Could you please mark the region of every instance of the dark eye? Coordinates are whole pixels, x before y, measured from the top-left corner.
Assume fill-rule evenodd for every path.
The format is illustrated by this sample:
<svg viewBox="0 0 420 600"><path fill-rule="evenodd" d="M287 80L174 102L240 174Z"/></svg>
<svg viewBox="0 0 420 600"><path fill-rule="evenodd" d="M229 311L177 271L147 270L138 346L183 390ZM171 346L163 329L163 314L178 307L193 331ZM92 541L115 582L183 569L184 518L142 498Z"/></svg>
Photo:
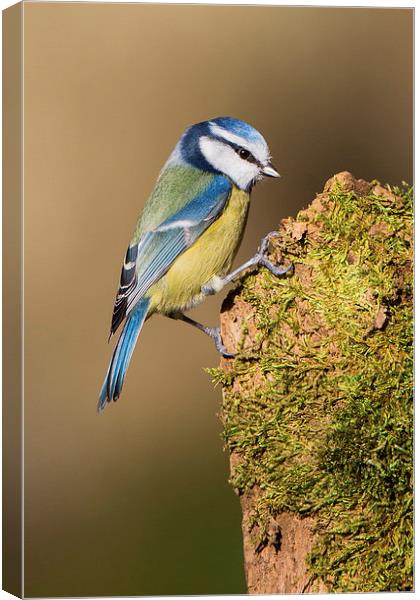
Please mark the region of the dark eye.
<svg viewBox="0 0 420 600"><path fill-rule="evenodd" d="M243 148L239 148L237 152L238 154L242 159L247 160L251 157L251 153L247 150Z"/></svg>

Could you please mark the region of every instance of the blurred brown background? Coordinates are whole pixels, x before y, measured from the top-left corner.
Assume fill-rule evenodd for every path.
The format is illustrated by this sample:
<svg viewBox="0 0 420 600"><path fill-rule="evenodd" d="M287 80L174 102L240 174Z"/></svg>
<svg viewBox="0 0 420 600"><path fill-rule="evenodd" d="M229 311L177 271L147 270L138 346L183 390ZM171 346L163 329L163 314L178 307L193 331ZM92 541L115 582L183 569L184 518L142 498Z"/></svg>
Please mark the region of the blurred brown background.
<svg viewBox="0 0 420 600"><path fill-rule="evenodd" d="M265 135L283 179L266 181L255 188L247 233L236 264L253 253L262 235L276 227L280 219L306 205L330 175L346 168L359 177L397 184L412 177L412 10L381 9L122 5L118 4L25 4L25 468L25 596L49 596L244 593L239 504L227 482L228 464L216 415L221 395L202 368L218 364L218 356L208 338L183 324L156 316L145 325L129 371L121 400L98 417L94 409L112 349L106 342L121 263L139 211L166 159L186 125L223 114L247 119ZM216 325L223 292L192 313L206 323Z"/></svg>

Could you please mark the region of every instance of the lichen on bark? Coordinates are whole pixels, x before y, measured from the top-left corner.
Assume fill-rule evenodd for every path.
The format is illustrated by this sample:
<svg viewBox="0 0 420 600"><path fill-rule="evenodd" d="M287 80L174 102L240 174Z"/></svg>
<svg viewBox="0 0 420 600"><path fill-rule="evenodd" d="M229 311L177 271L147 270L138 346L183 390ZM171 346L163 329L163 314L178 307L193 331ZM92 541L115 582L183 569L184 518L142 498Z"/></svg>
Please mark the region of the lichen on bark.
<svg viewBox="0 0 420 600"><path fill-rule="evenodd" d="M239 352L234 359L223 359L220 368L211 370L214 380L222 384L223 400L220 414L231 459L231 482L241 499L244 515L243 530L248 588L250 592L359 591L412 590L412 191L406 184L400 189L355 179L349 172L335 175L307 209L300 212L296 219L283 219L271 249L271 259L281 264L293 263L293 270L288 276L277 279L265 269L245 277L240 288L230 293L223 306L222 335L229 350Z"/></svg>

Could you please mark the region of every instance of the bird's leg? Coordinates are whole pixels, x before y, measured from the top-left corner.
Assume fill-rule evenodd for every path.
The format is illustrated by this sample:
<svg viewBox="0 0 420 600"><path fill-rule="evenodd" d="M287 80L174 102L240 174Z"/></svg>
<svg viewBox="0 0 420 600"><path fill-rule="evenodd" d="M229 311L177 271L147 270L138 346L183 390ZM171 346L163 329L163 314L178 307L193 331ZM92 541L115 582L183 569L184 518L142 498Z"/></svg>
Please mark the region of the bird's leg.
<svg viewBox="0 0 420 600"><path fill-rule="evenodd" d="M265 254L269 245L270 239L273 235L278 235L278 232L273 231L266 235L261 241L260 247L254 256L232 272L223 278L214 278L204 285L201 290L204 295L211 295L216 293L222 289L226 285L231 282L245 271L251 269L255 269L259 266L264 266L272 273L277 276L283 275L291 269L292 265L286 267L282 266L278 267L268 260Z"/></svg>
<svg viewBox="0 0 420 600"><path fill-rule="evenodd" d="M171 318L177 320L181 320L197 328L204 333L213 339L217 350L220 353L225 357L229 357L230 358L235 356L235 354L229 353L224 346L221 337L220 328L213 327L207 327L187 316L180 312L172 313L168 315Z"/></svg>

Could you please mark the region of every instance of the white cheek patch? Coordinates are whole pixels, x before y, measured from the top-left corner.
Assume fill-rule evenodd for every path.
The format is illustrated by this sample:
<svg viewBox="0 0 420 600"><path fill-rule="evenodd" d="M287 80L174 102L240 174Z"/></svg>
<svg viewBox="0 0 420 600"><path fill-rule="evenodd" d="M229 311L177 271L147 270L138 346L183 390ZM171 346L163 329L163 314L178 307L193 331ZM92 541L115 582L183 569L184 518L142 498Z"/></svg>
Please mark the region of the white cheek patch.
<svg viewBox="0 0 420 600"><path fill-rule="evenodd" d="M233 148L223 142L204 136L199 139L200 150L207 161L217 170L225 174L241 189L247 189L254 178L258 178L260 174L260 170L258 166L240 158Z"/></svg>

